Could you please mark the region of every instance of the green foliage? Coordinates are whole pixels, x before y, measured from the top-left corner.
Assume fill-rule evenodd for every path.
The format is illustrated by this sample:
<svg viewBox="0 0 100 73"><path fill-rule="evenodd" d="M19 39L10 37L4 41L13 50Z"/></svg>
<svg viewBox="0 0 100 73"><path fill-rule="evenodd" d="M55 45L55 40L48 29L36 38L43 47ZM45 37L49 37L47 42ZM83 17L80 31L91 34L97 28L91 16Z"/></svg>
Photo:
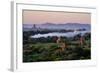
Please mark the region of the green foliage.
<svg viewBox="0 0 100 73"><path fill-rule="evenodd" d="M67 47L63 50L62 51L60 42L58 45L55 40L57 38L55 37L40 38L36 39L30 39L30 40L26 38L25 40L27 40L27 42L27 43L23 41L24 42L23 45L23 62L33 62L48 61L53 61L68 60L78 60L91 59L91 49L90 49L91 47L90 34L88 33L83 36L85 39L85 41L83 45L80 45L78 41L78 40L80 36L80 35L75 36L74 38L70 38L62 37L61 38L64 43L66 43Z"/></svg>

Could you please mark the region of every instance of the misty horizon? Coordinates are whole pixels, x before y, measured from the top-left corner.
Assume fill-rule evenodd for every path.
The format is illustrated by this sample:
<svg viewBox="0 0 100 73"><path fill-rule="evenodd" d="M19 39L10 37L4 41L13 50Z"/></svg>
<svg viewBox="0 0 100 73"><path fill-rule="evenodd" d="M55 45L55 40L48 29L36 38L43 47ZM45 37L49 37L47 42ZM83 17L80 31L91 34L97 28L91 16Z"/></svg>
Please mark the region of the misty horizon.
<svg viewBox="0 0 100 73"><path fill-rule="evenodd" d="M89 24L90 26L91 22L90 24L88 23L82 23L74 22L76 23L72 22L59 23L47 22L43 22L45 23L30 23L32 24L28 23L23 23L25 24L23 25L28 24L32 25L37 24L41 25L46 24L52 24L56 25L63 24L61 25L66 24Z"/></svg>

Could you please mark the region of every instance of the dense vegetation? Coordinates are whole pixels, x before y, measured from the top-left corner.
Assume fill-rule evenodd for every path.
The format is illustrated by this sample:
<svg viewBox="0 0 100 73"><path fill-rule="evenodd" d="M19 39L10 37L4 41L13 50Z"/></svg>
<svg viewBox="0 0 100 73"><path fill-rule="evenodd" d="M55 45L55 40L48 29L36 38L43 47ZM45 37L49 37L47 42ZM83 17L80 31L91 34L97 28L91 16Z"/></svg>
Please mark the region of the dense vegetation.
<svg viewBox="0 0 100 73"><path fill-rule="evenodd" d="M63 37L59 38L62 40L60 41L62 42L58 43L57 42L58 37L57 36L49 37L44 38L46 37L34 38L30 38L30 34L31 35L37 34L32 31L28 32L30 31L26 32L28 31L24 32L23 33L23 62L32 62L47 61L53 61L68 60L78 60L91 59L91 48L90 50L91 44L91 34L89 33L84 34L82 37L84 40L81 44L80 42L81 34L79 34L73 37L67 38L69 37ZM48 32L44 32L42 33L46 33ZM64 44L64 48L63 46Z"/></svg>

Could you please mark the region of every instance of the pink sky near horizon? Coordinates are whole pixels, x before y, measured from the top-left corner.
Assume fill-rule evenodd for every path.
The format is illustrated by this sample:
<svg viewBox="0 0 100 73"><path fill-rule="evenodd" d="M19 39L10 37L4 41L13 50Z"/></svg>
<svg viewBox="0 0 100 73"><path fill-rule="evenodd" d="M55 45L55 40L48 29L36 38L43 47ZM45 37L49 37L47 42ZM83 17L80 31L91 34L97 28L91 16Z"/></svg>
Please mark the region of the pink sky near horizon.
<svg viewBox="0 0 100 73"><path fill-rule="evenodd" d="M55 24L60 23L80 23L87 24L91 24L91 14L89 13L82 13L68 12L60 12L46 11L34 11L24 10L23 13L23 24L34 24L49 23L57 23Z"/></svg>

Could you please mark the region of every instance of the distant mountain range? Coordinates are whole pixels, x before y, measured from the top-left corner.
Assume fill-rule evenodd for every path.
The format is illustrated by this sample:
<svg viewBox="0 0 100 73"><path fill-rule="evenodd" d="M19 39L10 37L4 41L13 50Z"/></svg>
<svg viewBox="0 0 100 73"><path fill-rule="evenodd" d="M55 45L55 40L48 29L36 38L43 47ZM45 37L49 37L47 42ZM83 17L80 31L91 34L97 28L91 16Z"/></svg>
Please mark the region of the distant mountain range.
<svg viewBox="0 0 100 73"><path fill-rule="evenodd" d="M69 30L84 30L82 29L90 31L91 29L91 25L89 24L85 24L75 23L71 23L59 24L49 23L46 23L42 24L23 24L23 31L35 31L40 30L38 31L47 30L66 30L64 31Z"/></svg>

